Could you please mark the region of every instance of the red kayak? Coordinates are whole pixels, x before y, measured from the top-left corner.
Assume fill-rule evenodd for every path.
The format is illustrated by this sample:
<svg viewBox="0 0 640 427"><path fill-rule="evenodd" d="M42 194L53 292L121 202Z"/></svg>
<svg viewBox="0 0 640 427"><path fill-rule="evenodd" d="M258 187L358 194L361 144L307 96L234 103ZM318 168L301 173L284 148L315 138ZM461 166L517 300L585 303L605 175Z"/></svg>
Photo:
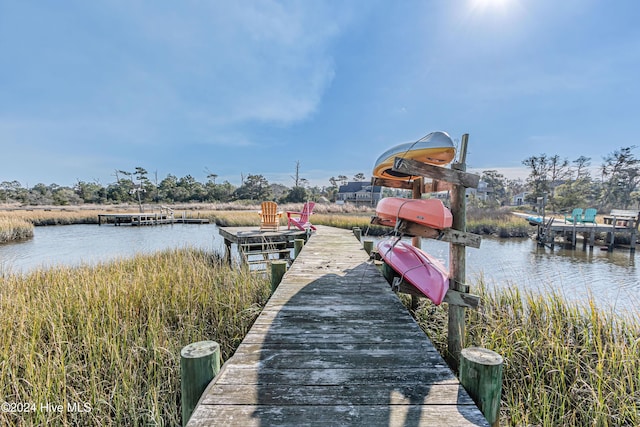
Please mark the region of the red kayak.
<svg viewBox="0 0 640 427"><path fill-rule="evenodd" d="M378 252L384 261L406 281L412 285L437 305L440 305L446 295L449 285L449 276L447 271L443 264L439 261L423 251L405 242L393 239L388 239L379 242L377 245Z"/></svg>
<svg viewBox="0 0 640 427"><path fill-rule="evenodd" d="M376 208L376 215L381 221L382 225L395 226L398 219L401 219L427 226L436 229L450 228L452 225L452 215L449 209L438 199L408 199L396 197L386 197L379 201Z"/></svg>

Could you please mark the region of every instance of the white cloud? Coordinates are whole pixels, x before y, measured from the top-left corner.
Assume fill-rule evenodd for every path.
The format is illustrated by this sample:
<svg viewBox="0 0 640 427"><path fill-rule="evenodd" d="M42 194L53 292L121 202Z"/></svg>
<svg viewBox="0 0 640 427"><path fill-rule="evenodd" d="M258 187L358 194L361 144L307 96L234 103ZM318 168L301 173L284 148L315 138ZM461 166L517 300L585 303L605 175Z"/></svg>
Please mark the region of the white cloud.
<svg viewBox="0 0 640 427"><path fill-rule="evenodd" d="M14 139L33 143L64 143L82 138L139 145L169 146L187 142L214 145L255 145L251 133L252 124L287 126L307 119L316 112L335 75L335 65L331 53L331 47L349 20L351 6L340 7L340 17L327 3L261 1L257 2L184 2L177 7L173 2L122 2L93 2L57 10L56 20L46 23L50 28L30 28L32 21L16 27L18 32L47 31L52 33L46 44L46 52L34 39L21 50L34 50L34 62L20 65L26 70L55 70L27 77L14 70L14 78L25 87L35 85L46 89L26 98L18 88L12 96L25 104L9 106L22 123L12 128ZM69 24L62 28L55 26L61 20Z"/></svg>
<svg viewBox="0 0 640 427"><path fill-rule="evenodd" d="M170 87L176 102L182 106L190 105L190 110L183 114L199 118L208 117L207 124L217 126L232 126L254 121L287 124L305 119L314 113L335 73L333 59L329 53L331 44L339 34L340 29L330 9L322 4L267 2L190 3L190 8L177 11L172 8L164 8L134 6L131 25L139 26L138 42L148 44L152 50L149 54L161 61L158 65L148 60L137 62L135 57L130 57L137 67L144 67L145 71L161 79L166 87Z"/></svg>

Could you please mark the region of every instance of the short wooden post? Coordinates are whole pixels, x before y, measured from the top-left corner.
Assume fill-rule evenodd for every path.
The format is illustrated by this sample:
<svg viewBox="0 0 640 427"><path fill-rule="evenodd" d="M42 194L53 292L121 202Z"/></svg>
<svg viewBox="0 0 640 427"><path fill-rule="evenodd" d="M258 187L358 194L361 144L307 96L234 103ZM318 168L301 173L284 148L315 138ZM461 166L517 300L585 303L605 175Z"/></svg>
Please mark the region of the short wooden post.
<svg viewBox="0 0 640 427"><path fill-rule="evenodd" d="M274 293L281 281L283 277L286 272L287 266L287 261L273 261L271 264L271 292Z"/></svg>
<svg viewBox="0 0 640 427"><path fill-rule="evenodd" d="M610 237L609 241L608 250L610 252L612 252L614 250L615 242L615 225L612 229L612 230L609 234L608 232L608 237Z"/></svg>
<svg viewBox="0 0 640 427"><path fill-rule="evenodd" d="M231 245L231 241L226 239L224 239L225 251L225 257L227 261L230 266L232 265L232 258ZM238 245L238 249L240 250L240 245Z"/></svg>
<svg viewBox="0 0 640 427"><path fill-rule="evenodd" d="M503 359L499 354L487 349L475 347L466 348L461 351L460 366L460 381L463 386L477 405L489 423L494 427L499 425L500 413L500 405L502 384Z"/></svg>
<svg viewBox="0 0 640 427"><path fill-rule="evenodd" d="M365 251L366 251L368 255L372 255L371 254L373 250L373 241L371 240L364 240L363 243L363 247Z"/></svg>
<svg viewBox="0 0 640 427"><path fill-rule="evenodd" d="M303 239L294 239L294 259L297 259L299 254L303 247L305 243L305 240Z"/></svg>
<svg viewBox="0 0 640 427"><path fill-rule="evenodd" d="M218 343L213 341L202 341L186 345L181 351L181 401L182 425L185 426L192 414L202 394L207 386L220 370L220 347Z"/></svg>
<svg viewBox="0 0 640 427"><path fill-rule="evenodd" d="M353 231L354 235L358 240L359 241L361 241L361 231L360 227L353 227Z"/></svg>

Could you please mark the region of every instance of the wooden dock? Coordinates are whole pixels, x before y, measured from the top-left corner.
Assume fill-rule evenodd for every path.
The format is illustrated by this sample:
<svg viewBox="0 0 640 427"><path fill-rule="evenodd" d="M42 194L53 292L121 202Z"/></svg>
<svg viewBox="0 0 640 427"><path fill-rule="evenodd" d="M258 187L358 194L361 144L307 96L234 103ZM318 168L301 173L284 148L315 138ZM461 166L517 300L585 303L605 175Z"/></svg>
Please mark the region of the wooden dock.
<svg viewBox="0 0 640 427"><path fill-rule="evenodd" d="M180 217L174 217L173 213L153 212L148 213L124 213L98 214L98 225L107 224L111 223L118 227L123 224L135 226L156 225L180 223L191 224L204 224L209 223L209 220L205 218L187 218L186 216Z"/></svg>
<svg viewBox="0 0 640 427"><path fill-rule="evenodd" d="M560 219L555 219L547 225L538 225L538 235L542 237L541 243L546 244L553 248L555 245L558 237L562 236L565 243L575 248L577 244L578 236L582 236L582 245L584 250L588 245L592 250L595 245L596 234L606 234L605 241L605 245L610 252L614 249L616 235L624 235L629 236L630 243L629 247L632 253L635 251L638 234L638 230L633 226L610 224L580 224L568 223Z"/></svg>
<svg viewBox="0 0 640 427"><path fill-rule="evenodd" d="M311 425L404 426L489 426L484 417L426 336L413 319L350 231L320 226L299 255L236 352L225 364L204 393L187 426L296 426Z"/></svg>

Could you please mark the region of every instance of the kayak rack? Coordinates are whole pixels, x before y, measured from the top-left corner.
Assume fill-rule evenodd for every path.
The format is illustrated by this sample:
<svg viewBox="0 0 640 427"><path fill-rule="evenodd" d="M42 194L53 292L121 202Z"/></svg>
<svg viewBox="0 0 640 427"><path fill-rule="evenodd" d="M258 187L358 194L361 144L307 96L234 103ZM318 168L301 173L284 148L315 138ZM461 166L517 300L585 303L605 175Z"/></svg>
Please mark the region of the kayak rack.
<svg viewBox="0 0 640 427"><path fill-rule="evenodd" d="M415 179L406 181L381 178L372 178L372 185L412 190L412 198L421 200L423 193L447 190L450 192L453 221L452 227L442 230L437 230L421 224L405 221L397 226L397 231L406 236L413 236L413 246L420 247L420 238L429 238L450 242L450 254L449 258L450 274L449 290L444 302L449 302L448 318L448 364L456 369L459 367L465 332L465 308L476 308L480 298L469 294L469 287L466 283L466 247L479 248L481 243L481 236L466 232L466 188L477 188L480 180L478 175L466 172L466 154L469 135L464 133L458 155L458 162L451 164L450 169L400 157L395 158L392 171L399 172L399 176L411 176ZM408 284L400 289L412 295L413 306L417 308L419 293ZM374 217L371 223L384 225L378 218ZM432 180L425 185L425 178Z"/></svg>

